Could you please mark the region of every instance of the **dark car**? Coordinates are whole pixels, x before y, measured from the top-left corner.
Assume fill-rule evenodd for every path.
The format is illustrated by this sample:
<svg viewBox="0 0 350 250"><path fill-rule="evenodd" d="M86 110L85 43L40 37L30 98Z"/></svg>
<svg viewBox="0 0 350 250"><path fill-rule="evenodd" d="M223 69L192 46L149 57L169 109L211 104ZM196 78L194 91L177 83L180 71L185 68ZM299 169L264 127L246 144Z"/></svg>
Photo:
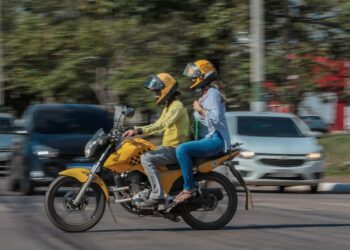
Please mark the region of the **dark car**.
<svg viewBox="0 0 350 250"><path fill-rule="evenodd" d="M308 116L300 116L300 117L308 126L311 131L315 131L319 132L326 133L328 132L328 128L326 123L324 122L320 116L312 115Z"/></svg>
<svg viewBox="0 0 350 250"><path fill-rule="evenodd" d="M9 114L4 113L0 113L0 176L6 176L8 173L8 169L12 153L12 144L16 137L16 136L17 135L13 134L14 127L14 123L15 117Z"/></svg>
<svg viewBox="0 0 350 250"><path fill-rule="evenodd" d="M97 130L101 128L107 132L112 128L113 123L111 114L104 109L96 105L78 104L37 104L28 107L23 116L23 128L16 134L21 134L22 138L14 145L14 149L11 166L9 181L9 188L14 191L19 190L25 194L30 194L34 187L47 185L57 176L60 171L73 167L84 167L88 168L92 166L92 162L84 157L84 148L86 143Z"/></svg>

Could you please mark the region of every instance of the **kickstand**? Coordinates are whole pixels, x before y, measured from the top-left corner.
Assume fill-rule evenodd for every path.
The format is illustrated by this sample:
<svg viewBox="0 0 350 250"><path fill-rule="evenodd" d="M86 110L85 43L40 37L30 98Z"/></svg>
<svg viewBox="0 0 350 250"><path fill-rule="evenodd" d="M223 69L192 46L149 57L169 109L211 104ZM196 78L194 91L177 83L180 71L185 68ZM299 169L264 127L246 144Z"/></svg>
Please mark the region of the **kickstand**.
<svg viewBox="0 0 350 250"><path fill-rule="evenodd" d="M113 219L116 224L118 223L114 214L111 207L110 202L110 198L107 202L109 208Z"/></svg>

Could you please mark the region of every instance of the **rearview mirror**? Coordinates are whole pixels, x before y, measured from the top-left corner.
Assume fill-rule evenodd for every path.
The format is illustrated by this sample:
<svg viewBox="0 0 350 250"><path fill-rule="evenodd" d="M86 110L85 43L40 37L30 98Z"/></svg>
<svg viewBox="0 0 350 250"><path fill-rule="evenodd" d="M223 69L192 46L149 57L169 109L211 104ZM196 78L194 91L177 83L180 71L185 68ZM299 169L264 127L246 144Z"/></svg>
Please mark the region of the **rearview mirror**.
<svg viewBox="0 0 350 250"><path fill-rule="evenodd" d="M125 116L131 118L129 117L133 117L135 113L135 109L131 107L125 106L124 106L122 110L122 112Z"/></svg>

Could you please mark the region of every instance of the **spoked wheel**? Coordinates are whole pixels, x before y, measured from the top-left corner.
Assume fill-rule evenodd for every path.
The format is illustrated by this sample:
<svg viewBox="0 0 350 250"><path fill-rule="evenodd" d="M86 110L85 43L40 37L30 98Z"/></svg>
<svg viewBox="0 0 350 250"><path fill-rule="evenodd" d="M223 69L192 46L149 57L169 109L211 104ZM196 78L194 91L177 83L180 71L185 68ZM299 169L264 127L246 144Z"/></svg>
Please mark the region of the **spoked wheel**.
<svg viewBox="0 0 350 250"><path fill-rule="evenodd" d="M224 175L214 172L203 174L199 174L195 175L196 182L203 191L198 197L194 197L190 199L182 205L181 214L182 217L187 224L196 229L205 230L211 230L218 229L225 226L233 217L237 208L237 194L234 186Z"/></svg>
<svg viewBox="0 0 350 250"><path fill-rule="evenodd" d="M87 190L85 194L82 198L80 204L74 204L73 202L77 195L82 185L79 181L71 177L65 176L60 176L50 185L45 197L45 211L52 223L62 230L70 232L79 232L88 230L96 224L103 216L105 208L105 197L102 190L97 184L93 183L91 185Z"/></svg>

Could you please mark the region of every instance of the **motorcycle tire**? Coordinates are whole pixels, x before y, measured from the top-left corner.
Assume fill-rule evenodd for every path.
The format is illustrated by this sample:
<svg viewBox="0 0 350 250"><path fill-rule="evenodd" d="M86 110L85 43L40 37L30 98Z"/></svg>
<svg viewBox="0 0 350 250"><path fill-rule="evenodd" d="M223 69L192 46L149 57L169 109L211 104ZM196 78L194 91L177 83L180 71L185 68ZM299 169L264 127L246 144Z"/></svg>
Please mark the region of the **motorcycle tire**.
<svg viewBox="0 0 350 250"><path fill-rule="evenodd" d="M47 215L49 219L55 226L64 231L69 232L80 232L85 231L91 228L99 222L103 215L105 210L106 200L105 196L100 186L94 183L91 184L89 193L87 192L82 198L81 204L79 204L80 208L78 206L72 208L72 201L82 185L79 181L72 177L66 176L58 176L50 185L46 193L45 198L45 210ZM69 213L81 212L78 210L84 210L85 206L89 205L90 198L85 198L89 194L94 193L96 197L96 208L91 211L93 211L90 217L87 217L85 214L87 220L80 223L71 223L67 221L60 215L56 209L55 204L55 198L59 199L63 199L63 205L61 202L57 207L67 211L67 218ZM69 189L65 185L71 184L71 183L76 185L74 191L67 190L65 194L65 189ZM60 187L64 187L62 191L58 191ZM69 211L70 208L73 211Z"/></svg>
<svg viewBox="0 0 350 250"><path fill-rule="evenodd" d="M189 203L184 202L181 207L181 216L186 223L195 229L202 230L212 230L219 229L223 227L228 223L229 223L235 214L237 208L238 202L237 193L234 185L230 182L228 178L221 174L216 172L211 172L203 174L196 174L194 177L197 183L204 181L210 181L219 183L225 191L226 195L225 201L227 199L227 207L223 214L219 218L212 221L204 221L192 215L192 212L196 212L196 210L192 210ZM218 200L216 205L219 205L222 200Z"/></svg>

